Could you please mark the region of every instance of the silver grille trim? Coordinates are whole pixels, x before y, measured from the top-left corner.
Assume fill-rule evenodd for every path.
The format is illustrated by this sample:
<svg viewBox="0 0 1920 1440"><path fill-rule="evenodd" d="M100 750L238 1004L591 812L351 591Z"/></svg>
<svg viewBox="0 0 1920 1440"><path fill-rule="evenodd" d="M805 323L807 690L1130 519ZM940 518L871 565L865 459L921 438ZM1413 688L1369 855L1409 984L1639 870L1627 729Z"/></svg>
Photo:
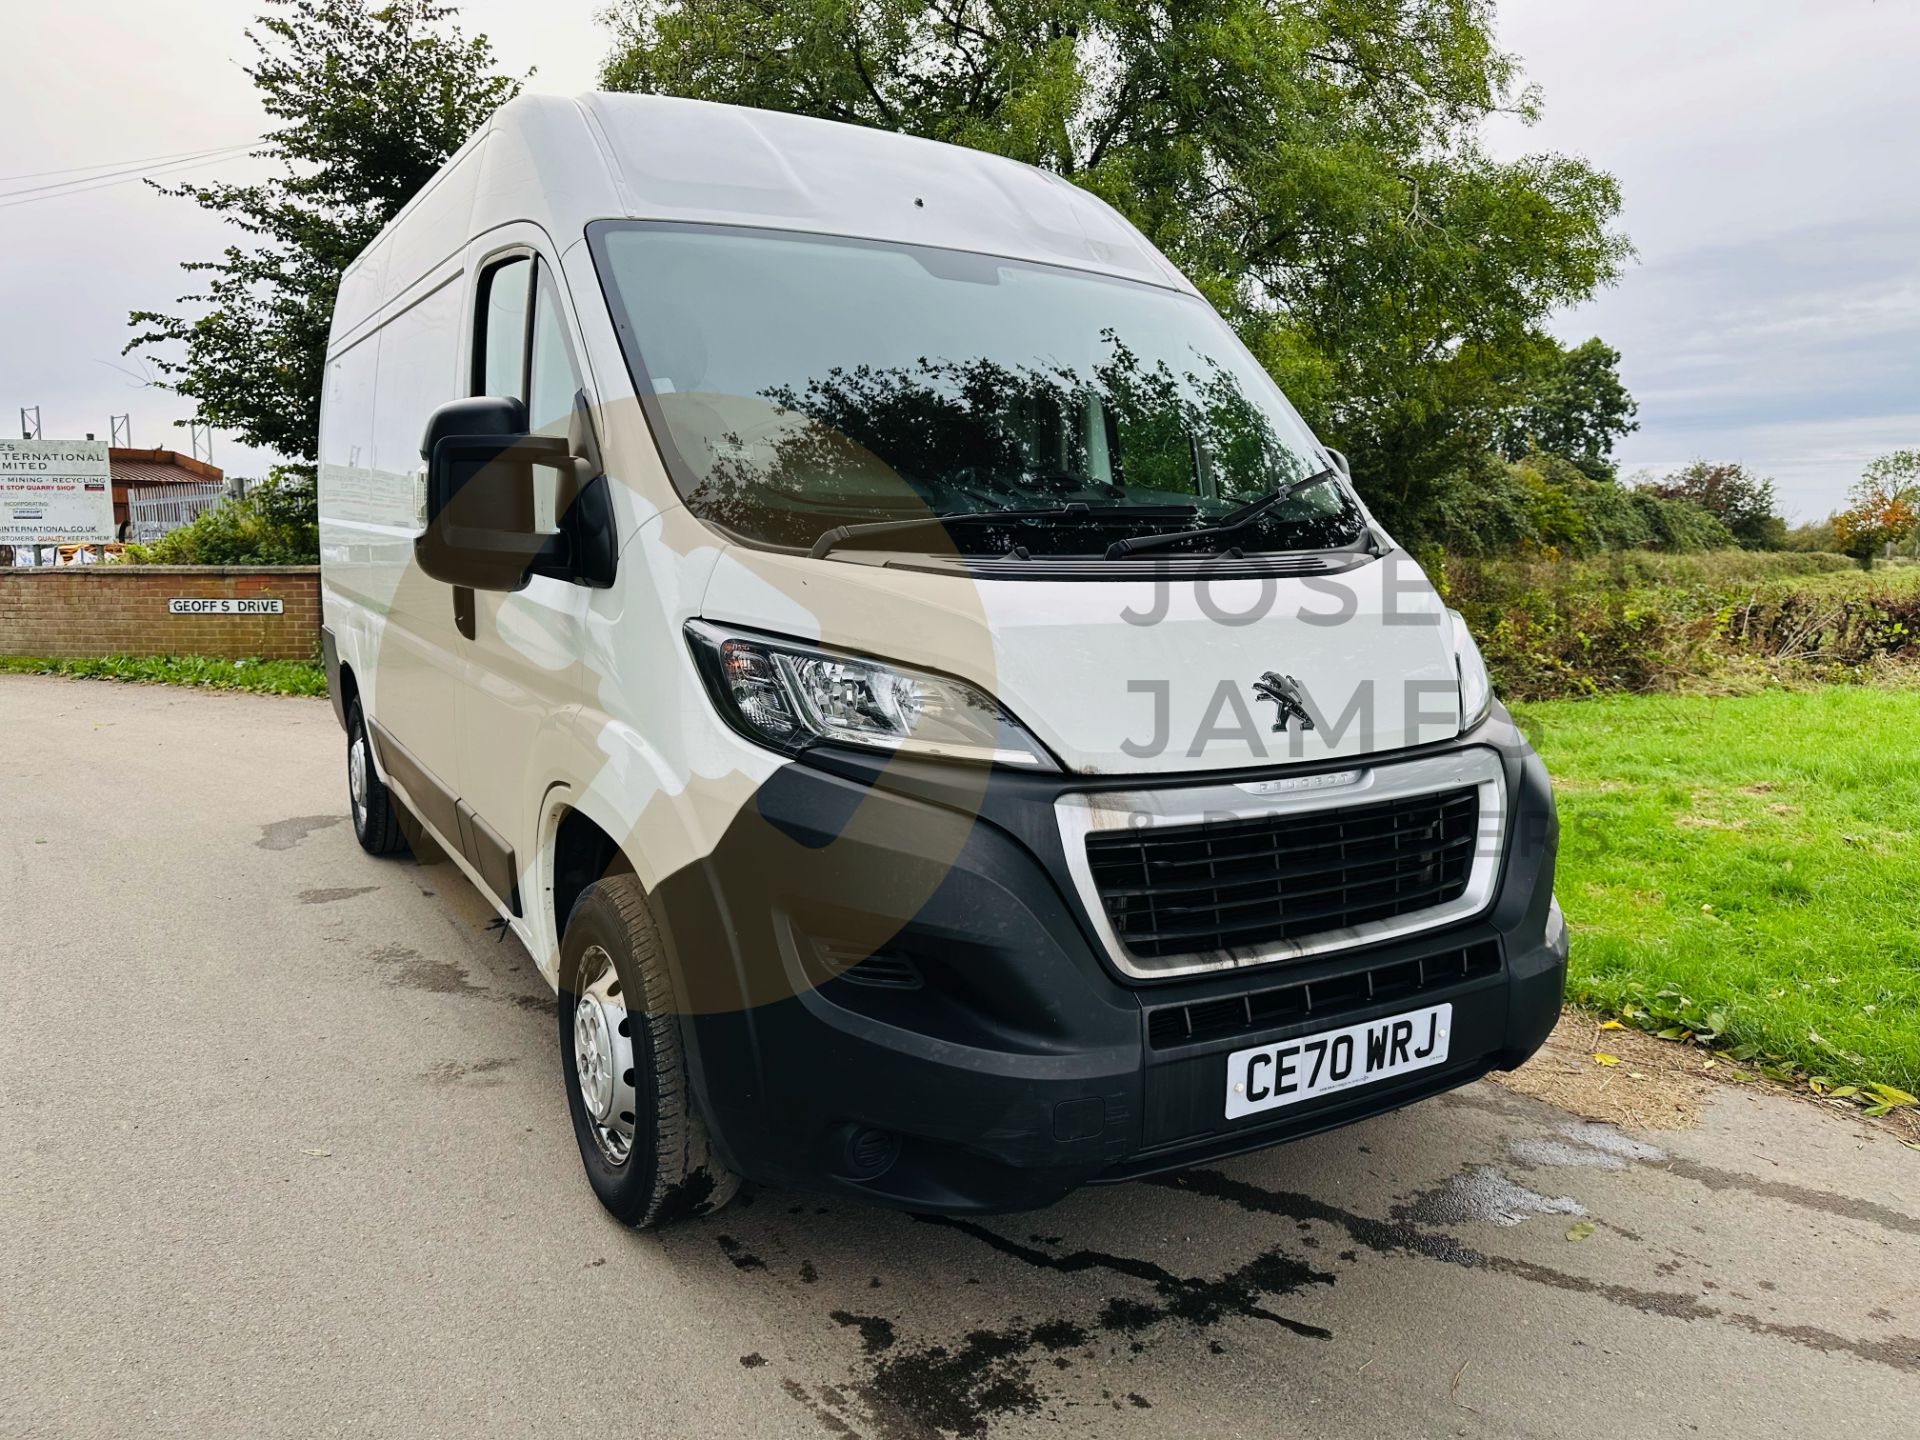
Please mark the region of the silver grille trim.
<svg viewBox="0 0 1920 1440"><path fill-rule="evenodd" d="M1478 745L1432 757L1346 769L1323 776L1284 777L1197 787L1065 794L1055 802L1065 858L1083 909L1114 965L1134 979L1156 979L1259 966L1335 952L1415 934L1471 918L1485 909L1493 899L1508 823L1508 805L1503 766L1496 751ZM1087 837L1113 829L1182 826L1283 815L1314 814L1466 787L1476 787L1479 807L1478 830L1465 890L1454 900L1392 917L1264 945L1161 956L1140 956L1129 950L1114 931L1088 861Z"/></svg>

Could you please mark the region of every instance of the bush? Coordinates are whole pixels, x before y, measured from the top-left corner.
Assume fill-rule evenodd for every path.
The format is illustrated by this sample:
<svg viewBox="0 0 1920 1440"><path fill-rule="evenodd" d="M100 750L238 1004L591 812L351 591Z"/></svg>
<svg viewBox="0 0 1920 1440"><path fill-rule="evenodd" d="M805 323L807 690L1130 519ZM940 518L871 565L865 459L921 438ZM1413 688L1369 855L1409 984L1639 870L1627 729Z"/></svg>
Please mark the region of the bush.
<svg viewBox="0 0 1920 1440"><path fill-rule="evenodd" d="M1660 481L1643 482L1638 489L1660 500L1684 502L1715 517L1725 528L1733 542L1750 549L1781 549L1786 544L1786 522L1774 512L1776 501L1774 481L1749 474L1741 464L1698 461Z"/></svg>
<svg viewBox="0 0 1920 1440"><path fill-rule="evenodd" d="M1478 457L1442 483L1427 521L1408 538L1465 555L1591 556L1613 551L1656 549L1680 552L1720 549L1737 543L1727 526L1709 512L1685 500L1667 499L1588 474L1572 462L1556 456L1533 454L1511 463L1489 454Z"/></svg>
<svg viewBox="0 0 1920 1440"><path fill-rule="evenodd" d="M1843 544L1837 524L1838 514L1833 514L1822 520L1804 523L1789 530L1785 537L1784 548L1798 552L1843 552Z"/></svg>
<svg viewBox="0 0 1920 1440"><path fill-rule="evenodd" d="M1424 537L1453 553L1481 556L1503 554L1541 543L1534 511L1534 493L1521 482L1514 466L1490 453L1479 456L1461 471L1455 473L1441 486L1428 525L1422 528Z"/></svg>
<svg viewBox="0 0 1920 1440"><path fill-rule="evenodd" d="M128 545L127 560L137 564L207 565L289 565L319 562L316 490L309 475L291 467L276 467L265 480L251 484L243 498L225 501L150 545Z"/></svg>
<svg viewBox="0 0 1920 1440"><path fill-rule="evenodd" d="M1663 497L1644 491L1630 493L1631 502L1640 514L1655 548L1678 553L1720 550L1735 543L1736 538L1720 518L1690 502Z"/></svg>
<svg viewBox="0 0 1920 1440"><path fill-rule="evenodd" d="M1868 680L1896 671L1909 679L1920 665L1920 567L1863 574L1842 555L1727 550L1690 555L1623 552L1591 560L1476 560L1455 555L1436 576L1477 637L1502 694L1517 701L1617 692L1682 691L1731 692L1807 682Z"/></svg>

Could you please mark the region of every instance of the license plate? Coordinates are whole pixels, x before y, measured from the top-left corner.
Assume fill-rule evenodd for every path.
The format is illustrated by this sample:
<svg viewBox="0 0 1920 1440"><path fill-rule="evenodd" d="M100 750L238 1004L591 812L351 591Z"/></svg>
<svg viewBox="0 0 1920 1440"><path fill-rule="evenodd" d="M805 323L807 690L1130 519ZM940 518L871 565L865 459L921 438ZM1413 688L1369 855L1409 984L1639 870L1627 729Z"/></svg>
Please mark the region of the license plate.
<svg viewBox="0 0 1920 1440"><path fill-rule="evenodd" d="M1448 1058L1452 1004L1442 1004L1409 1013L1234 1052L1227 1062L1225 1113L1231 1119L1309 1100L1438 1065Z"/></svg>

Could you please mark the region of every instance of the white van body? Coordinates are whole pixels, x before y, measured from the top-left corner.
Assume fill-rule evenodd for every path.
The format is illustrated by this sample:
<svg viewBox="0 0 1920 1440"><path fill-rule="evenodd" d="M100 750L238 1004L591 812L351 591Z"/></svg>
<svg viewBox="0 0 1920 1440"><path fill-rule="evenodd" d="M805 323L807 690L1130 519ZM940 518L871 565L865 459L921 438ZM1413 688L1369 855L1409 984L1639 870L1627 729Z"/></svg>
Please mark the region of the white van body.
<svg viewBox="0 0 1920 1440"><path fill-rule="evenodd" d="M757 543L690 505L674 464L747 465L791 440L795 400L693 394L682 380L643 366L650 281L641 259L667 235L829 237L852 248L821 263L856 277L866 255L946 254L1046 283L1079 274L1116 285L1114 304L1204 303L1176 269L1113 209L1059 177L967 149L803 118L650 96L520 97L490 119L343 276L329 343L319 442L324 642L336 708L354 738L356 827L367 783L384 789L489 899L557 990L569 1078L593 1063L599 1013L568 988L565 927L587 887L625 874L650 905L668 966L687 1079L718 1169L937 1210L1037 1204L1072 1187L1267 1143L1416 1098L1530 1054L1557 1012L1566 944L1551 902L1553 821L1543 773L1485 687L1477 652L1424 577L1337 477L1324 481L1361 526L1344 551L1312 557L978 553L957 527L817 544ZM1393 881L1421 904L1387 902L1240 942L1227 920L1190 946L1140 942L1100 870L1120 832L1179 836L1217 822L1333 826L1443 793L1471 806L1471 856ZM591 582L549 565L507 590L451 585L421 567L432 507L422 437L441 407L494 394L524 402L529 433L592 455L610 564ZM925 742L842 743L852 731L769 745L717 698L757 638L788 687L815 650L901 667L913 705L994 706L1014 749L975 756L943 730ZM1230 1070L1263 1046L1396 1013L1449 1010L1452 1058L1253 1113ZM1312 1003L1263 1027L1254 1000L1303 975L1368 987L1355 1006ZM1335 465L1274 390L1258 399L1313 469ZM1342 904L1405 849L1399 828L1335 885ZM863 960L912 971L914 1004L853 981ZM556 534L569 490L535 469L535 532ZM969 913L1006 906L978 937L931 918L970 885ZM1051 968L1072 979L1035 984L1033 1026L992 998ZM1193 1017L1225 998L1249 1023L1207 1039ZM672 453L686 416L700 406L713 456ZM975 852L1020 845L1032 875L1006 880ZM1059 442L1080 457L1119 432L1099 418ZM1381 1000L1388 963L1420 971L1404 1001ZM896 885L879 859L925 846ZM847 473L888 469L858 446ZM994 1080L951 1101L957 1075ZM806 1074L824 1093L794 1098Z"/></svg>

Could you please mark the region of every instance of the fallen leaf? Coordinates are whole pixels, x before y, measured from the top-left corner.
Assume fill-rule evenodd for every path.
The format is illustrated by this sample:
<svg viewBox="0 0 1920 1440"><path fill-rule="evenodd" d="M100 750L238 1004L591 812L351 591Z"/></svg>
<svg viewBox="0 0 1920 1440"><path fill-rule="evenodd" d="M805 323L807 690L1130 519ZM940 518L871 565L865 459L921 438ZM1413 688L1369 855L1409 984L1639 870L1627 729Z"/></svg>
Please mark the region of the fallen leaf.
<svg viewBox="0 0 1920 1440"><path fill-rule="evenodd" d="M1643 1081L1648 1077L1642 1072L1634 1071L1628 1072L1630 1080Z"/></svg>
<svg viewBox="0 0 1920 1440"><path fill-rule="evenodd" d="M1618 1056L1602 1052L1596 1052L1593 1056L1594 1061L1603 1066L1615 1066L1621 1063Z"/></svg>
<svg viewBox="0 0 1920 1440"><path fill-rule="evenodd" d="M1624 1028L1620 1020L1610 1019L1600 1024L1598 1028L1602 1031L1606 1031L1619 1030Z"/></svg>
<svg viewBox="0 0 1920 1440"><path fill-rule="evenodd" d="M1459 1390L1461 1378L1465 1371L1471 1363L1471 1359L1465 1360L1454 1374L1450 1386L1450 1396L1455 1404L1474 1413L1479 1413L1474 1407L1467 1405L1459 1400Z"/></svg>
<svg viewBox="0 0 1920 1440"><path fill-rule="evenodd" d="M328 1149L316 1148L303 1148L302 1153L308 1156L318 1158L326 1158L331 1156L332 1152Z"/></svg>
<svg viewBox="0 0 1920 1440"><path fill-rule="evenodd" d="M1595 1231L1596 1227L1593 1221L1587 1220L1580 1220L1570 1226L1566 1233L1567 1241L1581 1241L1591 1236Z"/></svg>

